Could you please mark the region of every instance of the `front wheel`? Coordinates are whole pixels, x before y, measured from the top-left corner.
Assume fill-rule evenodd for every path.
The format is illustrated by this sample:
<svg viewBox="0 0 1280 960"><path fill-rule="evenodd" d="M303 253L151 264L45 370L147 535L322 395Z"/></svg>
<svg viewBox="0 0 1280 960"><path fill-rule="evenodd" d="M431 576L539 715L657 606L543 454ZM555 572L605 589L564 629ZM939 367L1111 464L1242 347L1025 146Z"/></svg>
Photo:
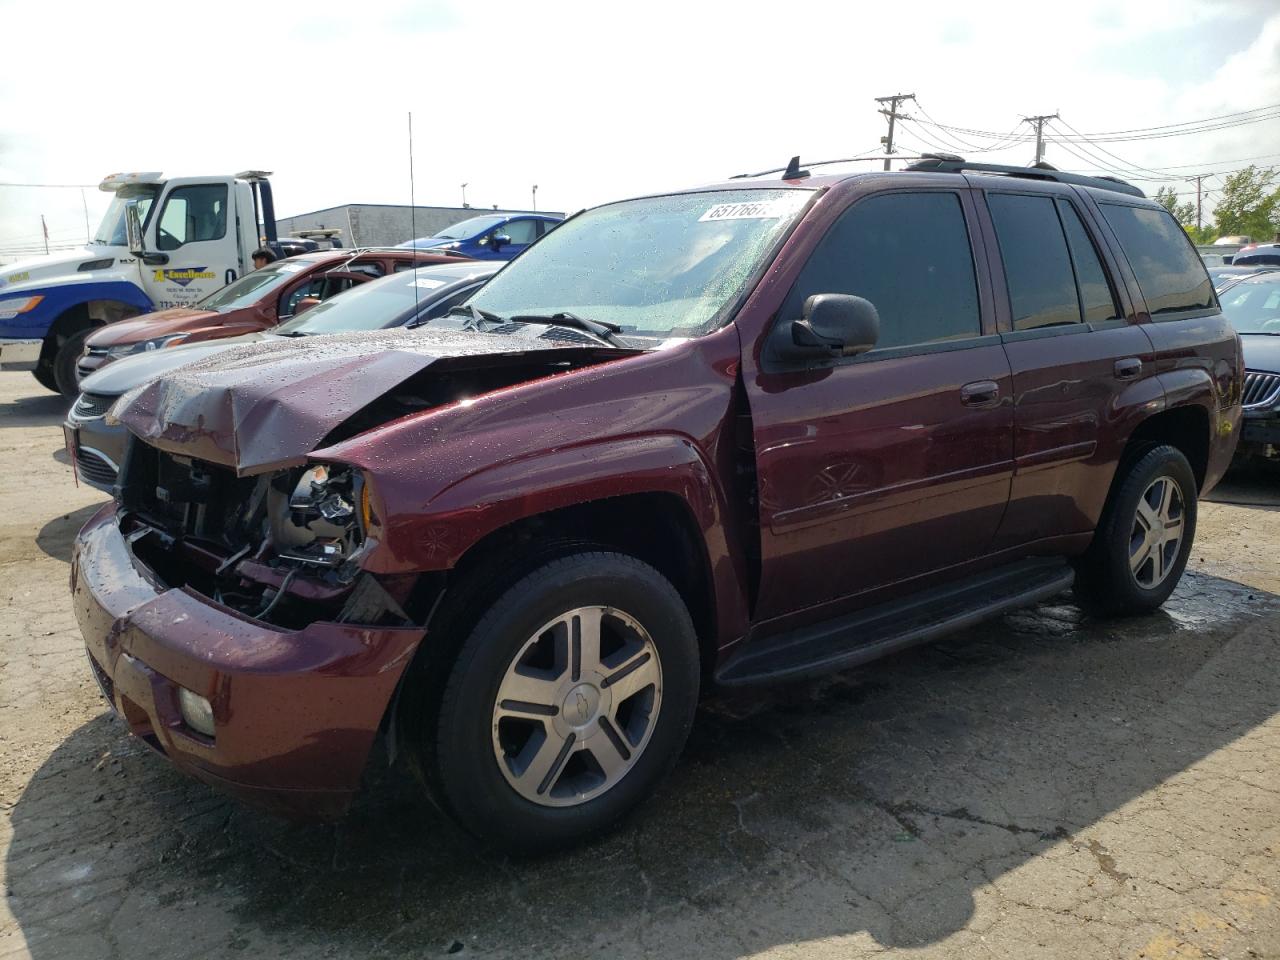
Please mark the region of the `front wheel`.
<svg viewBox="0 0 1280 960"><path fill-rule="evenodd" d="M1187 458L1175 447L1164 445L1151 449L1131 464L1113 491L1088 552L1077 563L1076 593L1086 608L1097 612L1116 615L1143 613L1157 609L1174 590L1184 570L1194 537L1197 513L1197 482Z"/></svg>
<svg viewBox="0 0 1280 960"><path fill-rule="evenodd" d="M630 556L604 552L583 552L553 561L511 586L472 630L450 672L436 718L433 756L421 758L430 782L455 817L473 834L518 852L541 852L576 842L603 831L643 799L674 764L692 725L699 687L699 649L690 616L675 588L653 568Z"/></svg>
<svg viewBox="0 0 1280 960"><path fill-rule="evenodd" d="M77 364L84 350L85 342L96 328L87 328L60 339L52 365L53 375L58 391L71 400L79 394L77 372Z"/></svg>

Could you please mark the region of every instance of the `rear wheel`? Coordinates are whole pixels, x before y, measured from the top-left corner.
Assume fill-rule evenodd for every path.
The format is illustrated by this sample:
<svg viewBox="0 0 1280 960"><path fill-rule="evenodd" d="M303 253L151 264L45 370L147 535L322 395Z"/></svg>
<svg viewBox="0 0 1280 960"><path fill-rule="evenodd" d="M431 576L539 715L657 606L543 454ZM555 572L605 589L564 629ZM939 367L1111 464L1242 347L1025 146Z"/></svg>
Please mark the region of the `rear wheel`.
<svg viewBox="0 0 1280 960"><path fill-rule="evenodd" d="M519 852L539 852L570 844L602 831L642 800L675 762L691 728L699 686L698 648L690 616L674 587L653 568L627 555L590 551L555 560L518 581L503 594L471 632L452 667L439 702L434 731L423 732L432 755L421 758L430 783L452 814L473 834Z"/></svg>
<svg viewBox="0 0 1280 960"><path fill-rule="evenodd" d="M1165 445L1151 449L1133 462L1113 492L1089 551L1077 564L1076 593L1087 608L1106 614L1132 614L1153 611L1164 602L1176 586L1185 568L1194 536L1197 512L1197 484L1188 460L1177 448Z"/></svg>

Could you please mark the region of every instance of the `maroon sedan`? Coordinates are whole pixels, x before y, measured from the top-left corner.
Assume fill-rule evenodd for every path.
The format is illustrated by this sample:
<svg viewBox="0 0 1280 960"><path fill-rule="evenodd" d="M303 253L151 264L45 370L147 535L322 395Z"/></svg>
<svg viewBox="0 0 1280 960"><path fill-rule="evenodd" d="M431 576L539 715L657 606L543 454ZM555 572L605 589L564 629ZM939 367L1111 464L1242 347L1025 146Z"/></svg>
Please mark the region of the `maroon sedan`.
<svg viewBox="0 0 1280 960"><path fill-rule="evenodd" d="M77 380L81 380L109 363L129 355L180 344L234 337L267 330L289 319L307 307L368 280L418 265L452 262L465 258L426 251L390 249L359 251L324 251L305 254L268 264L208 296L194 307L169 308L105 326L86 339L85 351L77 366Z"/></svg>

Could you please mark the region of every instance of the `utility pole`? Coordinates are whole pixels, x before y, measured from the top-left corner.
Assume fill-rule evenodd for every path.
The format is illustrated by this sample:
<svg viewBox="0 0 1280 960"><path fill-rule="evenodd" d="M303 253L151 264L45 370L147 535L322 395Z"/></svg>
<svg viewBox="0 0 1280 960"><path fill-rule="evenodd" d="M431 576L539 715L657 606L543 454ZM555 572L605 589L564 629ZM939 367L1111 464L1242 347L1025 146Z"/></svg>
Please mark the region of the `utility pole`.
<svg viewBox="0 0 1280 960"><path fill-rule="evenodd" d="M1044 158L1044 152L1043 129L1044 125L1047 121L1059 118L1057 112L1052 115L1044 115L1024 118L1024 122L1030 123L1034 125L1036 130L1036 148L1035 163L1038 164L1042 162Z"/></svg>
<svg viewBox="0 0 1280 960"><path fill-rule="evenodd" d="M42 231L45 253L47 256L49 253L49 236L45 216L41 214Z"/></svg>
<svg viewBox="0 0 1280 960"><path fill-rule="evenodd" d="M460 185L461 186L462 202L462 207L467 209L468 205L466 199L465 193L468 183L465 182Z"/></svg>
<svg viewBox="0 0 1280 960"><path fill-rule="evenodd" d="M881 139L885 146L885 157L883 170L890 170L891 159L894 149L893 143L894 141L895 121L900 115L897 111L900 103L907 100L915 100L914 94L897 94L890 96L875 98L876 102L882 104L889 103L890 107L886 111L883 107L878 111L888 118L888 136Z"/></svg>
<svg viewBox="0 0 1280 960"><path fill-rule="evenodd" d="M536 198L538 187L535 183L532 187L532 210L536 213Z"/></svg>
<svg viewBox="0 0 1280 960"><path fill-rule="evenodd" d="M1197 189L1196 214L1197 219L1196 221L1197 231L1202 230L1202 181L1212 175L1203 174L1191 176L1187 178L1188 182L1195 181Z"/></svg>

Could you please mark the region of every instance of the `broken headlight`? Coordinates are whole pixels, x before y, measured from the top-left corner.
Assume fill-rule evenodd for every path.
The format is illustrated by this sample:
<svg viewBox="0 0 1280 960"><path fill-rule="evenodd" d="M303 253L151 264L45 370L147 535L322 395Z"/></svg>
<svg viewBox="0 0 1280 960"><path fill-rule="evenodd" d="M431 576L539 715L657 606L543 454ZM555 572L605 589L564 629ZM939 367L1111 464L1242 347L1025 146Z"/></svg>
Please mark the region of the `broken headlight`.
<svg viewBox="0 0 1280 960"><path fill-rule="evenodd" d="M341 465L316 464L306 467L294 481L292 473L285 484L273 487L271 512L273 537L278 555L283 559L327 567L338 567L353 556L363 541L365 525L361 516L367 512L367 490L362 476L355 469Z"/></svg>

